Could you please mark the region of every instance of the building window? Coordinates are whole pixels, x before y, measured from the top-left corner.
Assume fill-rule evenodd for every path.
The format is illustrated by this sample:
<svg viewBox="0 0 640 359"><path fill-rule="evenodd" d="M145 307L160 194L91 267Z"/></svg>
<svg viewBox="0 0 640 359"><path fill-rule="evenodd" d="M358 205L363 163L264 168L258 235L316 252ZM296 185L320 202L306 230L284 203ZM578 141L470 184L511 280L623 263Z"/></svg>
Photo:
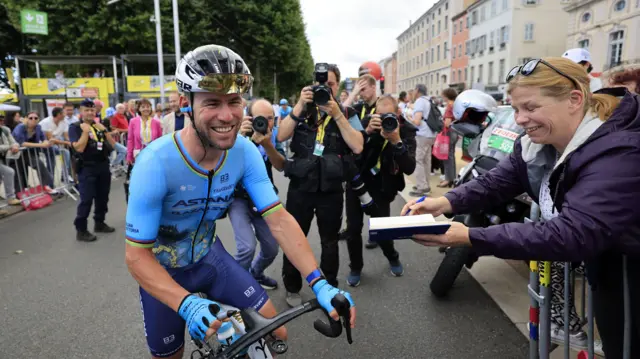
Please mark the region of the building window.
<svg viewBox="0 0 640 359"><path fill-rule="evenodd" d="M459 68L457 72L458 77L458 81L461 82L463 81L462 76L462 72Z"/></svg>
<svg viewBox="0 0 640 359"><path fill-rule="evenodd" d="M538 0L525 0L525 4L528 5L536 5L538 2Z"/></svg>
<svg viewBox="0 0 640 359"><path fill-rule="evenodd" d="M430 85L433 84L433 74L430 75L430 80L429 81Z"/></svg>
<svg viewBox="0 0 640 359"><path fill-rule="evenodd" d="M437 61L440 61L440 45L438 45L437 48Z"/></svg>
<svg viewBox="0 0 640 359"><path fill-rule="evenodd" d="M456 78L456 72L454 71L452 71L452 80L455 84Z"/></svg>
<svg viewBox="0 0 640 359"><path fill-rule="evenodd" d="M420 62L424 67L424 54L421 54L421 58Z"/></svg>
<svg viewBox="0 0 640 359"><path fill-rule="evenodd" d="M456 57L456 49L455 45L452 49L452 59L455 59Z"/></svg>
<svg viewBox="0 0 640 359"><path fill-rule="evenodd" d="M528 23L530 24L525 24L524 40L527 41L533 41L534 37L534 24L532 23Z"/></svg>
<svg viewBox="0 0 640 359"><path fill-rule="evenodd" d="M475 83L475 70L474 66L471 66L471 72L470 74L471 78L471 82L472 84Z"/></svg>
<svg viewBox="0 0 640 359"><path fill-rule="evenodd" d="M435 62L434 61L435 50L432 48L431 51L431 63Z"/></svg>
<svg viewBox="0 0 640 359"><path fill-rule="evenodd" d="M489 62L488 65L488 77L487 82L490 84L494 83L493 80L494 62Z"/></svg>
<svg viewBox="0 0 640 359"><path fill-rule="evenodd" d="M468 81L468 68L465 67L464 72L464 81Z"/></svg>
<svg viewBox="0 0 640 359"><path fill-rule="evenodd" d="M462 48L462 44L459 44L458 47L458 52L461 57L463 55Z"/></svg>
<svg viewBox="0 0 640 359"><path fill-rule="evenodd" d="M446 59L447 59L447 55L449 50L448 47L448 43L445 41L443 45L443 58Z"/></svg>
<svg viewBox="0 0 640 359"><path fill-rule="evenodd" d="M490 48L493 48L494 46L494 31L491 31L490 34Z"/></svg>
<svg viewBox="0 0 640 359"><path fill-rule="evenodd" d="M448 3L449 2L445 3L445 10L448 10Z"/></svg>
<svg viewBox="0 0 640 359"><path fill-rule="evenodd" d="M581 18L582 22L586 22L585 23L590 21L591 19L591 13L589 12L585 12L582 16Z"/></svg>
<svg viewBox="0 0 640 359"><path fill-rule="evenodd" d="M610 34L610 44L609 46L610 50L609 63L609 67L614 67L620 64L622 60L622 53L624 37L624 31L620 30Z"/></svg>
<svg viewBox="0 0 640 359"><path fill-rule="evenodd" d="M426 61L427 65L430 63L429 60L429 50L427 50L425 54Z"/></svg>
<svg viewBox="0 0 640 359"><path fill-rule="evenodd" d="M438 36L441 32L441 22L442 21L438 20Z"/></svg>
<svg viewBox="0 0 640 359"><path fill-rule="evenodd" d="M491 5L491 15L494 16L496 15L497 11L497 0L492 0Z"/></svg>
<svg viewBox="0 0 640 359"><path fill-rule="evenodd" d="M507 26L503 26L500 30L501 30L500 42L503 43L507 43L509 39L509 35L508 30L509 30Z"/></svg>
<svg viewBox="0 0 640 359"><path fill-rule="evenodd" d="M483 83L483 65L481 64L482 65L478 65L478 83Z"/></svg>
<svg viewBox="0 0 640 359"><path fill-rule="evenodd" d="M503 59L502 58L499 62L498 79L497 83L501 83L504 81L505 77L504 73L505 71L505 60Z"/></svg>
<svg viewBox="0 0 640 359"><path fill-rule="evenodd" d="M614 8L615 11L621 11L625 9L626 5L626 0L620 0L615 3Z"/></svg>
<svg viewBox="0 0 640 359"><path fill-rule="evenodd" d="M579 41L578 42L578 46L579 48L583 48L588 49L590 44L589 43L589 39L584 39Z"/></svg>
<svg viewBox="0 0 640 359"><path fill-rule="evenodd" d="M453 35L456 35L457 31L457 23L454 22L453 27Z"/></svg>
<svg viewBox="0 0 640 359"><path fill-rule="evenodd" d="M431 36L434 37L436 36L435 28L435 24L432 24L431 32Z"/></svg>
<svg viewBox="0 0 640 359"><path fill-rule="evenodd" d="M486 7L482 6L484 7L481 7L479 11L480 11L480 22L484 22L486 19L485 15L486 11L485 12L486 8Z"/></svg>
<svg viewBox="0 0 640 359"><path fill-rule="evenodd" d="M472 26L477 24L478 22L478 15L477 11L473 11L471 15L471 24Z"/></svg>
<svg viewBox="0 0 640 359"><path fill-rule="evenodd" d="M448 30L448 16L445 16L444 23L444 29L445 31Z"/></svg>
<svg viewBox="0 0 640 359"><path fill-rule="evenodd" d="M507 10L508 8L509 0L503 0L502 3L502 8L503 10Z"/></svg>
<svg viewBox="0 0 640 359"><path fill-rule="evenodd" d="M438 15L441 15L441 9L443 8L438 8Z"/></svg>

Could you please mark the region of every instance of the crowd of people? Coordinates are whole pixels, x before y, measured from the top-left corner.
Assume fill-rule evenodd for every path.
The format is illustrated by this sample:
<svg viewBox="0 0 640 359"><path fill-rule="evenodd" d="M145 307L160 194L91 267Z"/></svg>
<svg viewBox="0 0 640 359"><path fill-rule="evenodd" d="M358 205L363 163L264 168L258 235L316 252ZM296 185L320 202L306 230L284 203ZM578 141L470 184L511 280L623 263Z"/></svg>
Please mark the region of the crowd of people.
<svg viewBox="0 0 640 359"><path fill-rule="evenodd" d="M23 121L18 113L0 129L0 173L9 205L20 205L15 193L29 184L20 182L14 154L24 149L35 154L22 162L37 171L46 190L54 195L55 156L62 155L64 181L78 187L80 195L76 220L77 241L94 241L98 238L88 230L87 219L95 201L94 233L109 233L116 230L105 223L112 177L123 174L129 207L127 215L127 265L140 285L150 350L155 356L182 355L182 340L161 343L164 335L183 336L185 321L192 336L203 337L215 320L204 307L221 299L220 289L208 289L211 301L190 295L201 286L168 290L154 281L161 266L175 278L161 277L165 284L178 283L183 269L202 261L226 267L225 273L240 268L234 283L224 284L233 292L251 287L257 295L238 303L231 293L227 304L252 306L268 317L276 313L265 293L252 285L268 290L278 289L278 281L264 274L283 248L282 276L288 306L300 306L303 277L321 299L340 292L338 239L346 239L350 270L345 282L353 287L361 284L363 267L363 217L392 217L391 204L406 185L405 176L415 174L416 184L402 213L448 215L472 211L526 192L542 207L542 223L513 223L473 229L456 223L442 236L416 236L416 242L428 246L472 245L479 255L493 255L504 258L586 262L587 276L595 291L596 318L603 341L603 352L615 359L621 349L620 256L638 257L638 238L632 238L639 219L634 208L640 176L635 170L639 152L636 130L639 110L640 70L628 70L612 75L609 87L593 95L588 74L590 64L584 59L540 59L515 68L508 74L509 94L518 122L527 134L519 139L514 154L487 175L436 198L429 198L431 176L440 176L439 188L452 188L456 175L455 149L458 137L451 124L465 120L466 112L453 113L458 93L450 87L441 93L441 103L428 96L425 84L397 96L378 94L375 77L362 75L351 92L339 92L341 73L336 65L328 65L326 85L332 95L325 103L317 99L311 86L303 87L292 108L287 100L252 99L248 102L239 96L247 92L251 77L239 55L217 46L215 56L227 56L238 64L237 81L224 89L195 88L202 85L180 67L176 75L181 92L171 93L166 111L144 98L107 108L105 119L101 118L102 101L86 99L80 103L78 117L71 102L55 109L42 122L37 112L28 112ZM188 229L173 217L163 218L174 183L167 178L162 162L176 163L175 171L187 166L193 179L184 176L182 185L207 190L201 213L169 211L172 216L190 216ZM234 231L237 250L233 262L215 238L215 220L228 216ZM392 241L366 242L364 248L380 248L393 276L402 276L405 270ZM317 267L304 241L316 216L322 251ZM448 158L441 162L431 153L438 133L449 137ZM273 168L289 178L284 209L275 195L280 191L273 180ZM569 307L573 339L584 339L572 304L561 303L559 308ZM631 296L637 300L640 270L632 260L628 270L632 283ZM185 55L186 66L195 67L190 57L202 56L198 65L210 60L210 48ZM634 305L632 336L640 339L640 314ZM153 174L158 185L144 187L140 183ZM347 228L339 232L345 208ZM554 314L557 329L562 325L559 313ZM624 195L615 190L621 186L629 189ZM204 77L210 68L196 70ZM631 352L640 355L636 341ZM228 160L232 169L220 170ZM199 116L210 112L211 121ZM161 245L157 253L146 250Z"/></svg>

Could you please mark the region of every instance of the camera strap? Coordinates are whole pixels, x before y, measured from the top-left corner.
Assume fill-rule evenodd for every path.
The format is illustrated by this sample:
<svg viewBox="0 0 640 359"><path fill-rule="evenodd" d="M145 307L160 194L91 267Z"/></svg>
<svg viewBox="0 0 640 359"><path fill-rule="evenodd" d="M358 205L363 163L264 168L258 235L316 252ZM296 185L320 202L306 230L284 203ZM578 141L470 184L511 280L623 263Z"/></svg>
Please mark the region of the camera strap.
<svg viewBox="0 0 640 359"><path fill-rule="evenodd" d="M366 110L366 104L363 104L363 105L360 118L361 120L364 119ZM376 106L374 106L370 109L370 113L368 114L372 115L375 112L376 108Z"/></svg>
<svg viewBox="0 0 640 359"><path fill-rule="evenodd" d="M385 140L382 147L378 157L376 165L370 170L371 172L374 176L378 174L380 171L381 163L381 159L383 152L385 148L388 143L388 140L385 139Z"/></svg>
<svg viewBox="0 0 640 359"><path fill-rule="evenodd" d="M319 125L317 130L316 137L316 143L315 145L313 154L317 156L322 156L324 149L323 141L325 136L326 128L331 119L331 116L327 116L326 118L321 125Z"/></svg>

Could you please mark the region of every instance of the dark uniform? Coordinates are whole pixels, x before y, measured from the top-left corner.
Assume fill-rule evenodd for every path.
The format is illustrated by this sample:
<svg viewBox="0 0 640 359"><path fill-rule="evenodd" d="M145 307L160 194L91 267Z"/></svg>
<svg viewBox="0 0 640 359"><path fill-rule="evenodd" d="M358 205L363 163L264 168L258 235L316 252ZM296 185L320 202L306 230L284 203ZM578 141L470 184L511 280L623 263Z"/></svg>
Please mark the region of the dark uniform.
<svg viewBox="0 0 640 359"><path fill-rule="evenodd" d="M393 145L382 137L378 131L367 137L363 151L357 162L359 173L374 203L373 217L390 217L390 204L395 198L398 192L402 191L405 186L404 175L409 175L413 173L416 165L415 154L416 143L415 136L416 130L412 127L400 125L400 143ZM359 198L348 183L346 194L346 206L348 237L348 248L352 272L360 273L363 267L362 241L363 211ZM399 256L394 247L393 241L381 241L379 244L385 256L390 262L392 266L399 266ZM368 118L362 122L363 127L367 127L369 120Z"/></svg>
<svg viewBox="0 0 640 359"><path fill-rule="evenodd" d="M109 155L113 149L106 138L106 132L97 129L92 121L87 144L83 153L73 151L76 162L79 184L80 199L77 209L77 215L74 222L77 232L77 239L83 241L93 241L97 238L87 230L87 222L91 209L92 204L95 199L94 222L94 232L110 233L115 230L104 223L107 210L107 206L110 189L111 177L109 162ZM69 138L72 143L79 141L83 132L81 127L82 121L70 125ZM96 106L89 100L85 100L80 105L86 107L92 107Z"/></svg>
<svg viewBox="0 0 640 359"><path fill-rule="evenodd" d="M308 119L297 119L291 115L298 123L294 131L290 146L294 156L285 163L284 173L290 180L285 208L297 221L303 231L307 236L315 213L321 241L322 250L320 267L329 284L336 286L339 266L338 236L343 208L343 182L348 178L345 172L346 164L352 157L352 152L344 140L336 123L330 116L315 113ZM302 286L301 274L284 255L283 262L283 282L288 293L298 293ZM355 114L348 120L356 130L363 130Z"/></svg>

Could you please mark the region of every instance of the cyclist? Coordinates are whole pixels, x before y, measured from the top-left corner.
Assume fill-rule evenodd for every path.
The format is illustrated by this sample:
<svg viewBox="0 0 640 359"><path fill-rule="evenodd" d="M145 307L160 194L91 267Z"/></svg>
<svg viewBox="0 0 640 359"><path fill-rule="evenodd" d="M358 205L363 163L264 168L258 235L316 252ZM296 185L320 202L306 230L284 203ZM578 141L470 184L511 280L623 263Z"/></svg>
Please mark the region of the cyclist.
<svg viewBox="0 0 640 359"><path fill-rule="evenodd" d="M269 179L261 156L256 146L243 137L237 135L243 117L242 95L250 90L253 79L243 59L236 53L222 46L206 45L189 52L178 65L176 72L177 88L187 96L181 98L181 110L189 114L190 126L154 141L138 155L130 184L131 188L126 227L126 262L130 272L140 285L140 295L148 347L155 358L182 358L185 322L192 337L202 340L221 326L215 316L220 309L217 300L242 309L252 307L268 318L275 316L276 310L263 289L226 251L216 234L216 219L221 217L231 203L236 185L241 181L284 252L305 276L322 306L337 320L339 316L329 302L338 293L345 295L352 305L351 314L355 319L355 310L350 295L328 284L322 275L309 245L295 219L282 207ZM284 327L275 332L280 338L287 337ZM191 293L204 292L211 299L203 299Z"/></svg>

